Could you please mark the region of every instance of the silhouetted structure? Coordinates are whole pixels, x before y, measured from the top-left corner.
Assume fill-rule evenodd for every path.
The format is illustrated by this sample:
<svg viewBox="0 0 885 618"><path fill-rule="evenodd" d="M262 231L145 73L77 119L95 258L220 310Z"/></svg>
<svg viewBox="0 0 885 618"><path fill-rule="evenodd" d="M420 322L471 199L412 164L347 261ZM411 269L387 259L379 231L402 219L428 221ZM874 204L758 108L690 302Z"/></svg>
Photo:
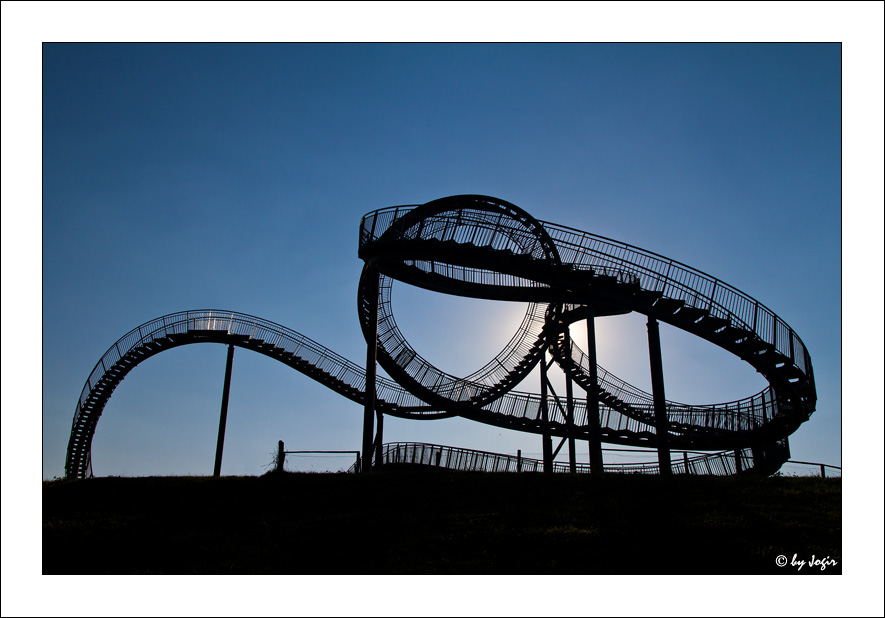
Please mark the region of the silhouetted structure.
<svg viewBox="0 0 885 618"><path fill-rule="evenodd" d="M365 407L361 466L366 471L389 460L390 446L383 443L383 414L407 418L439 418L457 415L488 424L542 435L543 470L553 472L555 455L569 442L569 470L577 471L574 440L587 440L592 472L603 472L602 442L658 449L658 473L702 472L703 466L670 461L670 450L727 451L715 454L722 470L770 474L789 458L788 436L815 411L816 395L810 356L795 332L763 304L713 277L669 259L623 243L535 219L517 207L500 199L471 195L445 198L422 205L380 209L362 217L358 252L365 264L358 291L359 316L367 344L366 367L358 366L296 332L259 318L228 311L193 311L168 315L144 324L121 338L100 360L87 381L77 405L67 457L66 474L77 478L91 474L91 442L97 420L113 389L140 360L174 346L209 341L248 348L282 361ZM443 373L418 354L404 338L395 321L389 296L394 279L445 294L529 303L521 325L507 345L481 369L464 378ZM766 378L770 386L742 400L718 404L688 405L665 400L658 322L666 322L737 355ZM633 312L647 315L652 393L644 393L596 365L595 317ZM512 389L541 363L541 394L523 393ZM564 400L553 391L545 372L556 362L567 376ZM569 337L568 325L586 319L589 350L580 350ZM573 397L573 381L587 393L587 399ZM379 362L393 380L376 375L375 364ZM552 438L562 439L554 451ZM220 464L221 428L217 460Z"/></svg>
<svg viewBox="0 0 885 618"><path fill-rule="evenodd" d="M481 472L543 472L545 468L543 460L522 457L520 453L513 455L424 443L384 443L381 459L383 466L396 465L432 467L453 470ZM742 460L752 461L749 451L727 452L727 451L690 457L686 453L683 460L674 464L672 473L691 475L731 475L742 472L740 466ZM609 474L660 474L659 463L619 463L606 465L605 472ZM570 472L593 473L592 464L575 464L554 461L553 472L562 473ZM359 472L359 462L350 467L349 472Z"/></svg>

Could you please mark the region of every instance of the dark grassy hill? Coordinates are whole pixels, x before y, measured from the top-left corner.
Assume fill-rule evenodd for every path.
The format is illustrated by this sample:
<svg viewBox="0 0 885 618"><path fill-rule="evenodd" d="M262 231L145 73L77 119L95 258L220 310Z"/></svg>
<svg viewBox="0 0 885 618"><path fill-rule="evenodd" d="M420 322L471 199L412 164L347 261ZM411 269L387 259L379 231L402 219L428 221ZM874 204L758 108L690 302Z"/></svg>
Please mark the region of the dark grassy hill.
<svg viewBox="0 0 885 618"><path fill-rule="evenodd" d="M841 573L841 479L784 477L754 478L611 476L596 478L581 475L501 474L389 469L379 475L289 474L254 477L186 477L104 478L43 483L43 574L227 574L561 574L820 574L821 566L776 566L778 555L805 560L830 558L825 574Z"/></svg>

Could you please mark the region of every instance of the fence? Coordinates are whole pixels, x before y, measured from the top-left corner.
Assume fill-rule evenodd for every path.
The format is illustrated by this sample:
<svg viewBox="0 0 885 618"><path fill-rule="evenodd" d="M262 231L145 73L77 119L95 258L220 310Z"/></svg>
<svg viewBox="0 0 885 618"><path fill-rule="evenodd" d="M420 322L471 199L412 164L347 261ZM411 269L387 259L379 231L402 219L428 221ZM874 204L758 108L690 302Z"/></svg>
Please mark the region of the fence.
<svg viewBox="0 0 885 618"><path fill-rule="evenodd" d="M426 466L467 471L496 472L540 472L544 471L543 460L523 457L519 450L516 456L505 454L423 443L388 443L383 446L381 466L401 464ZM752 449L739 449L734 451L707 454L701 453L689 458L689 452L683 452L682 458L674 457L672 464L672 473L678 475L702 475L725 476L751 470L754 465ZM605 473L622 474L659 474L658 462L637 463L616 463L605 465ZM787 462L818 467L822 476L827 476L826 469L839 471L837 476L841 476L841 467L809 462ZM566 473L570 471L568 462L554 461L552 468L553 473ZM587 473L591 472L589 464L576 464L576 473ZM347 471L359 472L359 461Z"/></svg>

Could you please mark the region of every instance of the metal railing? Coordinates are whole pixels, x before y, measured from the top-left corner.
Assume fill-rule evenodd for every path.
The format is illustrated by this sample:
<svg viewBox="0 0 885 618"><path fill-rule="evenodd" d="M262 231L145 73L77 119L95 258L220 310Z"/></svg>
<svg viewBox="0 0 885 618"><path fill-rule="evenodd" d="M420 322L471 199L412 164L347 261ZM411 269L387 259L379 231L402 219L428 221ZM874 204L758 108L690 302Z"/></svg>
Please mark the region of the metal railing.
<svg viewBox="0 0 885 618"><path fill-rule="evenodd" d="M142 360L176 344L173 340L177 337L191 344L197 340L187 338L202 335L213 335L278 358L283 357L316 380L357 402L363 402L365 386L365 369L301 334L270 321L237 312L213 310L196 310L170 314L147 322L126 333L103 354L89 375L79 397L73 418L66 463L66 475L86 476L95 425L111 392L130 370ZM388 413L397 413L397 408L408 408L410 417L438 413L392 380L379 375L376 384L377 406Z"/></svg>
<svg viewBox="0 0 885 618"><path fill-rule="evenodd" d="M416 241L451 242L454 248L478 244L495 250L530 256L537 260L549 260L551 255L577 272L586 271L613 276L615 280L681 303L686 307L723 320L715 332L730 327L755 338L780 356L766 355L777 363L789 362L805 376L791 378L792 387L800 394L803 410L787 410L802 421L813 409L816 396L809 354L800 339L775 313L743 292L703 272L666 257L624 243L552 223L508 219L507 214L473 210L469 205L423 216L415 213L417 206L404 206L377 210L362 217L359 247L376 245L375 251L382 252L384 245ZM764 426L781 413L780 400L771 386L758 393L732 402L697 405L667 401L668 420L675 434L752 432ZM653 432L653 397L598 367L600 386L610 397L612 405L600 404L602 426L617 432ZM475 391L455 377L439 374L422 363L413 376L425 388L455 402L473 399ZM541 405L538 396L513 393L485 406L483 410L514 417L537 419ZM458 281L501 285L500 273L462 266L452 266L429 260L421 263L426 271L443 269L445 276ZM393 356L413 363L417 355L397 331ZM589 359L572 341L570 351L562 353L586 374ZM586 402L576 403L575 425L586 424ZM539 251L546 238L553 241L556 250ZM392 309L383 306L384 319L393 323ZM527 287L540 285L527 279L521 281ZM488 376L492 381L499 376L491 371ZM475 202L484 208L481 196ZM551 419L555 425L564 419ZM386 346L393 338L382 341Z"/></svg>
<svg viewBox="0 0 885 618"><path fill-rule="evenodd" d="M776 425L791 431L813 412L816 398L811 360L803 343L787 324L763 304L724 282L669 258L611 239L535 219L511 204L482 196L460 196L414 206L380 209L364 216L360 225L360 254L383 258L384 249L419 247L428 255L446 256L446 249L459 249L484 266L505 264L507 272L448 263L443 259L402 259L403 267L463 284L472 292L479 286L537 289L596 277L601 286L613 282L625 298L655 298L640 310L657 312L651 307L684 306L668 316L675 321L688 308L699 317L680 326L695 333L703 322L714 322L710 333L696 332L727 348L733 345L716 337L727 329L740 340L760 345L760 350L743 356L755 367L777 375L777 395L773 386L744 399L721 404L695 405L666 402L671 435L687 442L756 431L787 415L793 425ZM556 350L558 305L531 303L520 328L498 355L465 379L444 373L420 356L405 340L394 319L390 298L391 280L382 274L377 317L379 354L395 381L379 376L376 383L377 409L388 414L425 417L456 414L525 431L577 437L589 427L586 399L573 399L573 416L569 419L558 398L510 390L540 358L546 341ZM365 400L366 370L297 332L254 316L229 311L199 310L170 314L142 324L116 341L99 360L86 380L75 410L66 466L67 474L81 475L90 469L91 442L96 423L111 392L134 365L164 349L192 342L199 337L242 345L279 359L356 402ZM654 436L653 397L598 367L601 396L599 410L602 436L609 441L645 443ZM588 356L571 342L569 349L559 349L559 360L587 376L589 368ZM370 310L361 280L359 302L364 329ZM705 466L729 467L710 454L703 459ZM743 450L733 459L740 470ZM691 460L684 462L686 473L691 473Z"/></svg>
<svg viewBox="0 0 885 618"><path fill-rule="evenodd" d="M416 465L462 471L485 472L544 472L543 460L493 452L425 443L405 442L396 442L383 444L381 460L382 467L393 465ZM752 449L739 449L735 451L729 451L677 458L672 463L672 473L678 475L703 475L724 476L752 470L754 465ZM604 472L614 474L659 474L658 462L612 463L605 465ZM553 461L552 473L571 473L569 462ZM591 472L589 464L577 463L576 474L587 474ZM358 472L358 465L354 464L347 472Z"/></svg>
<svg viewBox="0 0 885 618"><path fill-rule="evenodd" d="M415 351L402 334L395 320L391 299L392 278L381 276L380 281L378 312L378 341L380 354L386 354L401 371L418 385L446 399L457 402L474 401L482 397L491 398L490 391L502 384L524 376L530 368L523 361L533 355L538 356L545 326L545 306L537 303L530 303L518 330L502 350L481 368L465 378L460 378L439 370Z"/></svg>
<svg viewBox="0 0 885 618"><path fill-rule="evenodd" d="M791 328L769 308L743 292L710 275L664 256L618 241L548 222L541 222L556 243L562 260L589 267L613 267L630 273L638 278L641 289L661 293L668 298L684 301L685 306L701 309L726 320L733 326L752 332L799 368L813 383L810 357L804 344Z"/></svg>
<svg viewBox="0 0 885 618"><path fill-rule="evenodd" d="M816 462L808 462L793 460L787 460L784 464L785 467L794 465L803 466L802 471L807 473L800 476L819 476L822 478L841 478L842 467ZM783 475L790 475L788 470L781 470Z"/></svg>
<svg viewBox="0 0 885 618"><path fill-rule="evenodd" d="M539 221L555 244L561 261L578 269L591 269L632 276L643 290L661 292L665 297L685 302L685 306L705 310L711 315L727 320L730 325L752 332L793 364L814 383L810 357L804 344L792 329L768 307L736 288L701 271L664 256L618 241L545 221ZM477 226L484 231L483 241L495 249L510 249L512 226L506 226L507 219L490 219L485 212L478 216L467 208L436 216L441 227L427 230L435 239L468 242L476 233L470 226ZM361 222L360 247L382 241L381 236L401 216L414 210L417 206L402 206L377 210L364 216ZM432 238L421 233L425 230L416 225L412 229L412 238ZM531 231L524 227L523 237L530 240L518 248L524 250L533 237Z"/></svg>
<svg viewBox="0 0 885 618"><path fill-rule="evenodd" d="M503 210L501 204L496 204L489 210L484 209L485 204L481 200L472 202L472 207L438 210L413 222L407 215L415 211L416 206L403 206L381 209L363 216L360 227L360 249L370 244L382 246L388 242L399 243L417 240L426 241L448 242L487 248L497 251L528 256L540 260L549 259L555 255L555 249L542 237L534 219L511 205Z"/></svg>

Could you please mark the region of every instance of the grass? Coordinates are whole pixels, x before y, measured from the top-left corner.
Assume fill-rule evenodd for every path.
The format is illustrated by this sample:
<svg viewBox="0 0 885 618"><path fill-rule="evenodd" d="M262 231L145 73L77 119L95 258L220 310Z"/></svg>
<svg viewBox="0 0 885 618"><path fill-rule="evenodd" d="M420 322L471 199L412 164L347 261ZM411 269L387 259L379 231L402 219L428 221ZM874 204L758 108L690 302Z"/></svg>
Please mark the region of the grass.
<svg viewBox="0 0 885 618"><path fill-rule="evenodd" d="M107 478L43 483L43 574L719 574L820 574L821 567L776 566L776 556L835 560L822 573L841 574L841 480L803 477L685 477L498 474L389 469L379 474L270 474L259 477L181 477Z"/></svg>

